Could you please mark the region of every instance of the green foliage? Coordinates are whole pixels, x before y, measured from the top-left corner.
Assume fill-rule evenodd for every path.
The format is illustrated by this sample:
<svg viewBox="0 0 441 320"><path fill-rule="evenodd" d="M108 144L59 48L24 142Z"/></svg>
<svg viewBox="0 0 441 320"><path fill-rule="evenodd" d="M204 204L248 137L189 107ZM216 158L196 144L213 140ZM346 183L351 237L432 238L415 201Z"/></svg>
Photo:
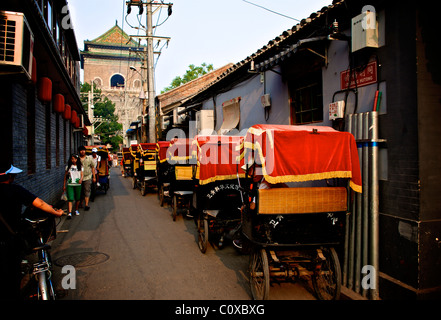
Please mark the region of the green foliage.
<svg viewBox="0 0 441 320"><path fill-rule="evenodd" d="M173 79L170 85L162 90L161 93L164 93L190 81L198 78L199 76L207 74L209 72L213 71L213 65L211 64L207 65L207 64L203 62L201 66L189 65L189 68L183 76L178 76Z"/></svg>
<svg viewBox="0 0 441 320"><path fill-rule="evenodd" d="M94 117L101 119L95 123L95 133L99 135L104 145L111 144L114 150L118 150L119 146L123 141L122 132L122 124L118 123L118 117L114 114L115 110L115 104L106 97L102 100L101 90L94 88L94 96L93 100L94 112ZM83 107L87 112L88 108L88 97L87 93L91 90L91 86L88 82L81 85L81 93L83 93L81 98L83 105Z"/></svg>

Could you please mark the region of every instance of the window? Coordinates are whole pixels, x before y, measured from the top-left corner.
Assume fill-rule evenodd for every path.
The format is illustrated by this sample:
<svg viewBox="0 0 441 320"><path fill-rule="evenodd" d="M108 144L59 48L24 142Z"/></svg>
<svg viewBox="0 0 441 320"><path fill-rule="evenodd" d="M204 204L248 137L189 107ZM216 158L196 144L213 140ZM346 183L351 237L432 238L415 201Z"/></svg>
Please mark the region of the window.
<svg viewBox="0 0 441 320"><path fill-rule="evenodd" d="M110 81L112 89L119 88L124 88L125 83L124 83L125 81L123 76L119 74L116 74L112 76Z"/></svg>
<svg viewBox="0 0 441 320"><path fill-rule="evenodd" d="M94 88L101 88L102 84L102 80L100 78L96 77L93 81Z"/></svg>
<svg viewBox="0 0 441 320"><path fill-rule="evenodd" d="M322 85L321 72L315 72L309 76L298 81L293 81L290 85L291 109L291 124L305 124L323 121L323 102Z"/></svg>

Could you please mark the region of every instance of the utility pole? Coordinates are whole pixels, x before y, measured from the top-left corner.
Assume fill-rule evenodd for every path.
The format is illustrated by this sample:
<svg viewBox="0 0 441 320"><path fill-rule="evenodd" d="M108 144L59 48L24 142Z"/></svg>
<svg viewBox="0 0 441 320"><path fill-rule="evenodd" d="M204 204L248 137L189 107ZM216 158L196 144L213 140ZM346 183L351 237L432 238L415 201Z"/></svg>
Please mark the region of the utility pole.
<svg viewBox="0 0 441 320"><path fill-rule="evenodd" d="M93 101L93 96L94 98L93 91L93 80L91 83L91 89L88 93L88 117L91 123L91 145L94 145L94 120Z"/></svg>
<svg viewBox="0 0 441 320"><path fill-rule="evenodd" d="M154 58L153 45L153 37L152 14L153 16L152 7L152 2L148 0L147 5L147 62L148 96L149 136L149 143L156 143L156 128L155 99L154 76L154 66L153 62Z"/></svg>
<svg viewBox="0 0 441 320"><path fill-rule="evenodd" d="M158 3L157 3L152 0L130 0L126 2L128 7L127 14L130 14L132 6L139 8L139 16L143 13L145 5L146 9L146 20L147 27L145 36L130 36L136 38L146 38L147 42L147 47L144 51L142 74L143 78L148 80L143 82L143 90L148 92L148 104L147 106L144 99L143 107L142 128L141 130L143 143L144 142L156 143L156 123L155 98L154 75L154 57L153 40L156 39L169 41L171 39L167 37L159 37L153 35L153 26L152 22L153 12L153 6L160 7L168 7L168 15L170 16L172 11L171 10L172 4ZM145 128L145 115L148 115L148 138Z"/></svg>

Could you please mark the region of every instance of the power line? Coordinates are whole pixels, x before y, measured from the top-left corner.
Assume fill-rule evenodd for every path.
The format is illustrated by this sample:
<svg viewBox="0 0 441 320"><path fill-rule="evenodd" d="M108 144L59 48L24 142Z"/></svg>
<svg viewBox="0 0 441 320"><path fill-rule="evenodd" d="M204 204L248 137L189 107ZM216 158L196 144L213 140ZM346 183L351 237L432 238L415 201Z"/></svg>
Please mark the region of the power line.
<svg viewBox="0 0 441 320"><path fill-rule="evenodd" d="M261 8L270 12L281 16L295 21L299 22L302 20L296 19L291 17L280 13L269 9L260 5L256 4L246 0L242 0L242 1L255 6Z"/></svg>

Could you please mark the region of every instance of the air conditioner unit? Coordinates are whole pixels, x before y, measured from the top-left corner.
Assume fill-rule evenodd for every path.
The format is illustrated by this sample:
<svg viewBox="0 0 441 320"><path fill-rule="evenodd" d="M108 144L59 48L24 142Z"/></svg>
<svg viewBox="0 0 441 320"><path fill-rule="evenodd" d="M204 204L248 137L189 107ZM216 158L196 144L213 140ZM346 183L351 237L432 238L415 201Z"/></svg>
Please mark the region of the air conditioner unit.
<svg viewBox="0 0 441 320"><path fill-rule="evenodd" d="M202 131L204 130L206 135L207 134L211 134L211 133L214 129L214 117L213 110L201 110L197 112L196 113L196 133L198 134Z"/></svg>
<svg viewBox="0 0 441 320"><path fill-rule="evenodd" d="M32 71L34 36L23 13L18 12L0 11L0 74L24 72L30 80Z"/></svg>

